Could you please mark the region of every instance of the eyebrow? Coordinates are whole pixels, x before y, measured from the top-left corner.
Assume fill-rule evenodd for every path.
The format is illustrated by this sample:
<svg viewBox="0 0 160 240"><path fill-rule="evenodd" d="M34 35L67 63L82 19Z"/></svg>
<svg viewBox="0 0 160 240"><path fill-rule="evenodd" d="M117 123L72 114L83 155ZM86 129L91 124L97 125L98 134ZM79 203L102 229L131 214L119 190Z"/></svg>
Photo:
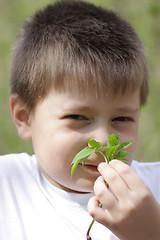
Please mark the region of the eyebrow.
<svg viewBox="0 0 160 240"><path fill-rule="evenodd" d="M68 106L66 106L65 109L66 110L78 111L87 112L91 110L93 108L89 106L83 106L79 105L75 107L70 106L72 107Z"/></svg>
<svg viewBox="0 0 160 240"><path fill-rule="evenodd" d="M127 106L126 107L122 107L115 109L119 112L122 112L135 113L139 111L141 109L136 107L135 109L135 107Z"/></svg>
<svg viewBox="0 0 160 240"><path fill-rule="evenodd" d="M75 111L79 112L77 111L83 112L87 112L95 110L94 106L85 105L78 103L77 105L73 106L71 105L73 104L67 103L64 106L64 110L67 111L71 111L75 112L73 111L77 112ZM115 111L119 112L120 113L135 113L139 112L140 108L140 107L135 106L135 108L132 104L132 106L128 104L127 106L127 104L125 105L121 106L123 107L119 106L118 108L118 105L116 109L115 107Z"/></svg>

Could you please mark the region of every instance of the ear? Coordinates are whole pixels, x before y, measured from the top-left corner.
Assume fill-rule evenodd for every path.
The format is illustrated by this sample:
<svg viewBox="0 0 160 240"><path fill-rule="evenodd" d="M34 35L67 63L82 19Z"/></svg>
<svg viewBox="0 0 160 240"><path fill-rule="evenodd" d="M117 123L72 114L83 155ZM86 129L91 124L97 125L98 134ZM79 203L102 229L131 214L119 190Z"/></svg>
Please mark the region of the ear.
<svg viewBox="0 0 160 240"><path fill-rule="evenodd" d="M19 137L23 140L30 140L32 135L31 134L30 118L30 114L29 110L28 110L26 105L22 99L19 96L15 95L11 95L10 100L10 106L12 118L15 125L17 129Z"/></svg>

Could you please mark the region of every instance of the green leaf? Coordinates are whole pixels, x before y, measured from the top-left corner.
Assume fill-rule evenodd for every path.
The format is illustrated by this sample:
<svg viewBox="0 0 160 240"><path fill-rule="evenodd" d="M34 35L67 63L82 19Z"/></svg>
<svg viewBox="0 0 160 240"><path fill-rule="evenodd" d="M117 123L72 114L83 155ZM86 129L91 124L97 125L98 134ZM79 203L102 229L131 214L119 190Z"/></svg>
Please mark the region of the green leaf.
<svg viewBox="0 0 160 240"><path fill-rule="evenodd" d="M119 134L115 135L116 134L111 134L108 139L108 145L111 146L119 145Z"/></svg>
<svg viewBox="0 0 160 240"><path fill-rule="evenodd" d="M77 166L81 160L82 159L78 159L77 161L72 164L71 171L71 177L72 177L75 170Z"/></svg>
<svg viewBox="0 0 160 240"><path fill-rule="evenodd" d="M113 158L114 153L116 152L119 145L115 145L117 146L107 147L109 146L104 147L105 152L107 157L110 162Z"/></svg>
<svg viewBox="0 0 160 240"><path fill-rule="evenodd" d="M129 160L127 159L118 159L121 161L129 162Z"/></svg>
<svg viewBox="0 0 160 240"><path fill-rule="evenodd" d="M103 146L101 143L96 141L96 140L93 139L91 140L86 141L88 142L90 146L97 150L100 150Z"/></svg>
<svg viewBox="0 0 160 240"><path fill-rule="evenodd" d="M85 148L81 150L81 151L77 153L72 162L71 165L78 160L86 157L87 156L91 155L94 151L95 153L95 149L91 149L90 147L85 147Z"/></svg>
<svg viewBox="0 0 160 240"><path fill-rule="evenodd" d="M119 145L120 146L116 149L119 150L123 150L129 147L132 143L132 141L127 141Z"/></svg>
<svg viewBox="0 0 160 240"><path fill-rule="evenodd" d="M72 168L71 166L71 178L77 166L82 159L82 163L84 166L84 163L89 156L96 151L94 150L96 149L92 149L89 147L87 147L81 150L81 151L77 153L73 160L71 164Z"/></svg>
<svg viewBox="0 0 160 240"><path fill-rule="evenodd" d="M119 152L115 154L114 154L113 158L118 160L122 160L123 159L124 161L125 157L126 157L130 155L131 155L131 154L125 151L121 151Z"/></svg>
<svg viewBox="0 0 160 240"><path fill-rule="evenodd" d="M84 164L87 159L87 158L91 155L87 156L81 159L82 164L84 167Z"/></svg>

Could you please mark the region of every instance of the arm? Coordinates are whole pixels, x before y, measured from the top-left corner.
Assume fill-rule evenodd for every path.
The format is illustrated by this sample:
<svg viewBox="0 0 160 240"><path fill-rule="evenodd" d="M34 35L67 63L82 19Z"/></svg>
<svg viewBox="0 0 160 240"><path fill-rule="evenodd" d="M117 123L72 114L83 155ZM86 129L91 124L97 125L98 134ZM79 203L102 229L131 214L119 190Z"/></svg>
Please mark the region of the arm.
<svg viewBox="0 0 160 240"><path fill-rule="evenodd" d="M99 165L99 171L101 175L96 181L94 187L95 197L91 198L88 204L88 210L92 217L97 221L104 225L108 228L118 237L122 240L160 240L160 206L153 196L151 192L147 186L140 178L129 166L122 162L117 160L112 160L109 164L103 163ZM100 202L104 206L105 210L98 207ZM111 191L107 189L107 183L110 187Z"/></svg>

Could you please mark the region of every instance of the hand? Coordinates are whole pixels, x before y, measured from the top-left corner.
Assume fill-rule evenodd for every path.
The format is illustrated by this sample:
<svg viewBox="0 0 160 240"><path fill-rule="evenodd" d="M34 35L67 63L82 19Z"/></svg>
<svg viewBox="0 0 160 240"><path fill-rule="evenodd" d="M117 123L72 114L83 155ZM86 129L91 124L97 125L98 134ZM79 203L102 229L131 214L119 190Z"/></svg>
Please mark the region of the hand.
<svg viewBox="0 0 160 240"><path fill-rule="evenodd" d="M88 204L88 210L90 214L95 220L104 225L112 231L119 239L124 240L160 240L160 205L153 196L149 188L133 170L126 164L120 161L116 160L112 160L109 164L103 163L99 164L99 171L101 175L96 181L94 187L95 197L91 198ZM99 208L99 202L103 205L104 209ZM107 187L108 184L110 188L110 191Z"/></svg>

